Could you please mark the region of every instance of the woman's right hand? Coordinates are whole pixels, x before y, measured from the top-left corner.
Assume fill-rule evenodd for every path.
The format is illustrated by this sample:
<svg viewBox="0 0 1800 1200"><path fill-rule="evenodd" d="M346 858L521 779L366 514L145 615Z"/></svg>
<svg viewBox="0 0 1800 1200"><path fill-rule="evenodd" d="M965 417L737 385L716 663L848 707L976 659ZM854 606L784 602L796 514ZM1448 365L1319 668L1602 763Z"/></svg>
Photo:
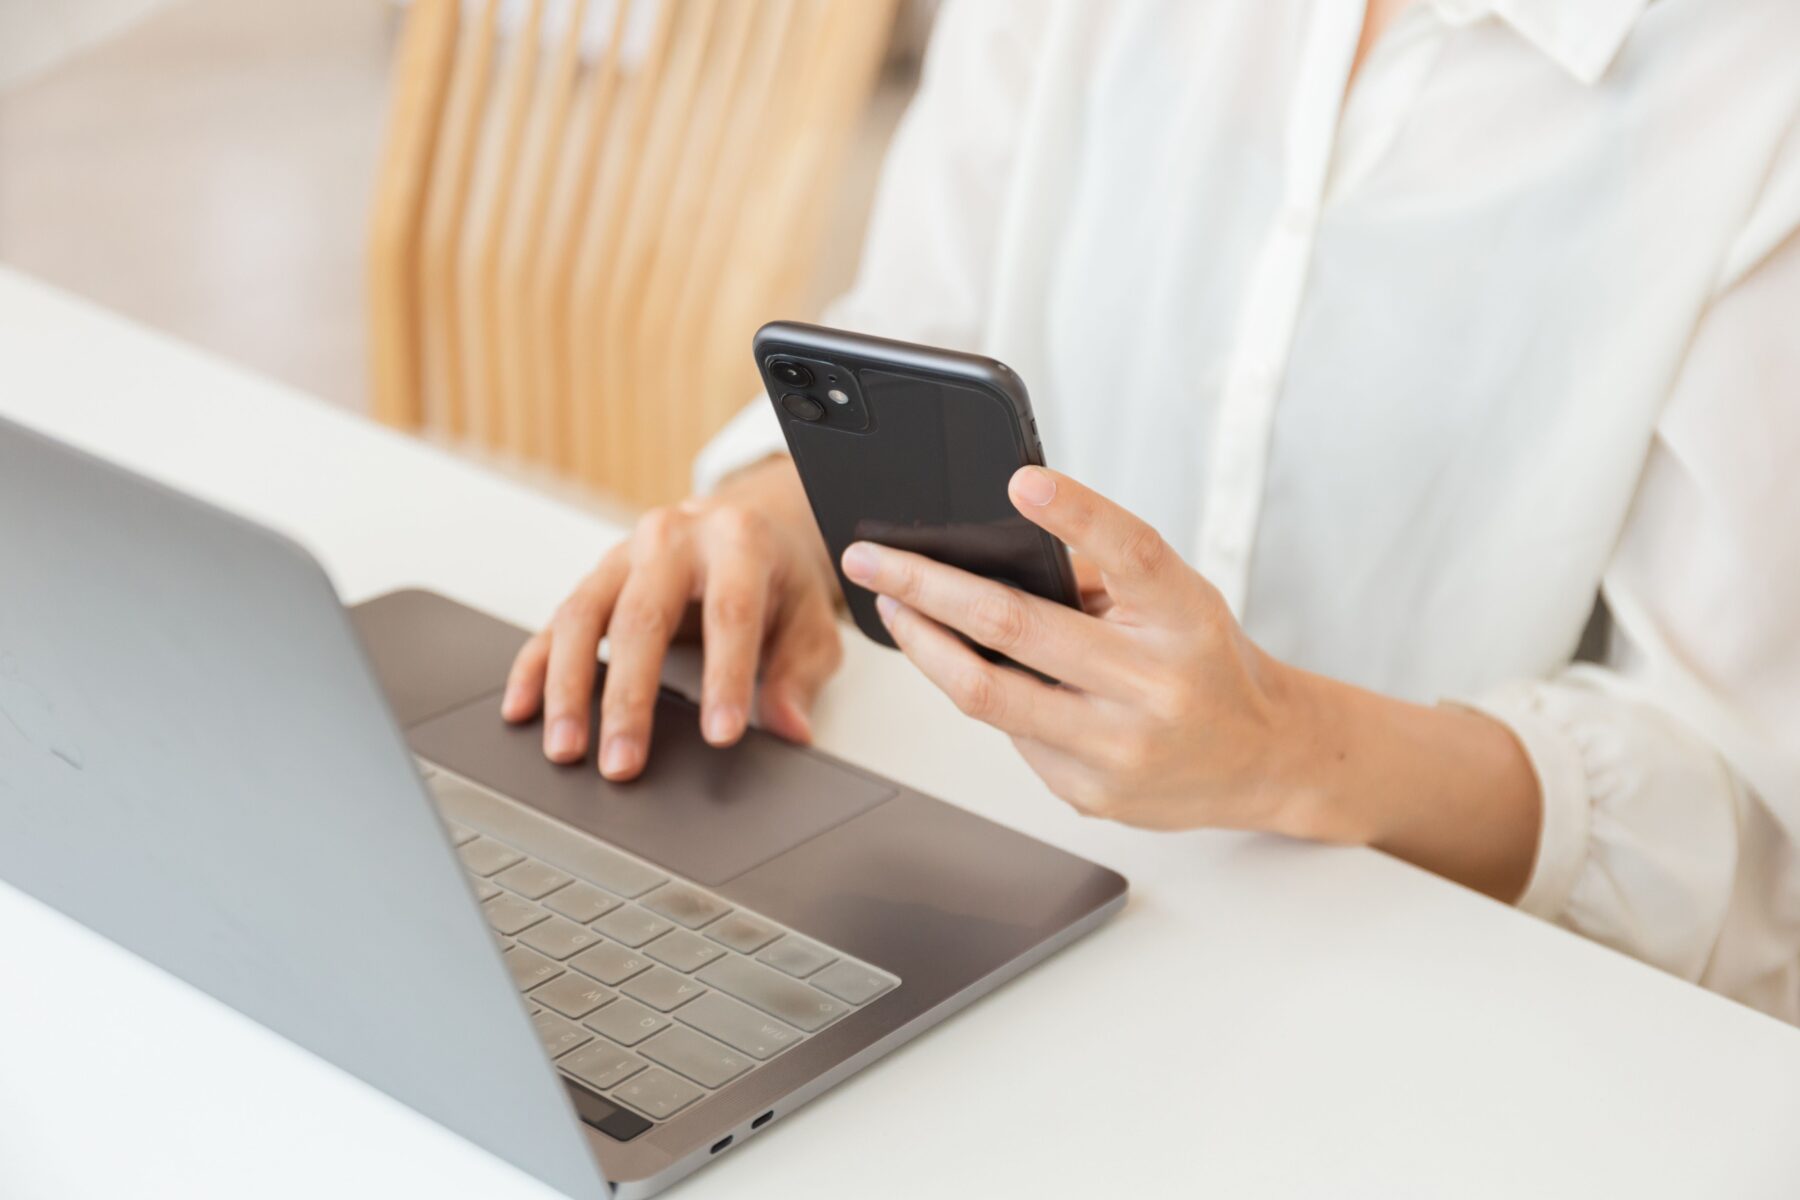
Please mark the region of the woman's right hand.
<svg viewBox="0 0 1800 1200"><path fill-rule="evenodd" d="M613 548L560 606L547 627L530 639L515 658L502 703L502 716L517 724L544 712L544 754L557 763L577 762L589 750L589 718L600 640L607 637L610 651L600 708L598 764L608 779L633 779L646 763L663 660L672 639L693 631L696 604L704 656L700 725L707 742L720 747L737 742L747 725L760 666L760 714L764 728L797 742L810 740L810 709L819 690L843 656L834 607L839 588L791 461L782 457L745 469L712 494L648 512L631 536Z"/></svg>

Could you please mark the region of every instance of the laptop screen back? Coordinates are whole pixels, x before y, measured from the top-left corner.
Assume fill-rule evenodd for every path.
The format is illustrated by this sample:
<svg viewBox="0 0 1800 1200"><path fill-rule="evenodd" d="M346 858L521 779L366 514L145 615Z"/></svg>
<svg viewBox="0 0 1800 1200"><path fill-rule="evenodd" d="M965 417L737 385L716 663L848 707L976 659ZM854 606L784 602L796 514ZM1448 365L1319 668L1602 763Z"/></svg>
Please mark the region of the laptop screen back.
<svg viewBox="0 0 1800 1200"><path fill-rule="evenodd" d="M602 1195L604 1186L576 1119L534 1035L414 767L329 583L309 556L277 536L0 420L0 877L571 1196Z"/></svg>

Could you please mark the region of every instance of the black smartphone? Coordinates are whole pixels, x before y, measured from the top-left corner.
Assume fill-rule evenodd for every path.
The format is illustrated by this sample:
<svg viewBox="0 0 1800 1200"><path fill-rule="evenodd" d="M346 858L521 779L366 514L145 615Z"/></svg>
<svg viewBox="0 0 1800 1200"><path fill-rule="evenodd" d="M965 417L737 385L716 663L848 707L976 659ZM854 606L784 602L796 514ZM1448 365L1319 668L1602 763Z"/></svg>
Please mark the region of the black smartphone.
<svg viewBox="0 0 1800 1200"><path fill-rule="evenodd" d="M860 539L913 551L1065 605L1080 607L1079 593L1066 546L1019 514L1006 493L1011 476L1020 466L1045 464L1026 388L1014 372L993 359L811 325L776 321L755 334L754 355L858 628L878 643L893 646L868 591L844 580L839 562L845 547ZM978 647L993 661L1005 657Z"/></svg>

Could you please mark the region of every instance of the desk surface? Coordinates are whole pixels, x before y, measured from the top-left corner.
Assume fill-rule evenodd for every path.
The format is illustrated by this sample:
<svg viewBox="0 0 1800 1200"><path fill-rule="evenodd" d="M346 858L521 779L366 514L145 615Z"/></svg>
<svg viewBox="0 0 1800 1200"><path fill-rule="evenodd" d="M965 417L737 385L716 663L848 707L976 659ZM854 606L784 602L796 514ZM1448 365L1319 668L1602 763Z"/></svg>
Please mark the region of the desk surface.
<svg viewBox="0 0 1800 1200"><path fill-rule="evenodd" d="M1275 1196L1780 1196L1800 1195L1800 1032L1381 856L1232 834L1151 835L1078 818L1050 796L997 735L960 717L899 658L849 635L846 668L825 696L818 733L826 749L1122 871L1133 881L1133 902L1113 923L835 1090L684 1184L678 1196L1162 1195ZM532 1180L0 883L0 1194L15 1197L385 1194L544 1197ZM0 412L284 530L318 554L349 601L410 583L432 587L522 624L536 624L620 530L545 496L0 270Z"/></svg>

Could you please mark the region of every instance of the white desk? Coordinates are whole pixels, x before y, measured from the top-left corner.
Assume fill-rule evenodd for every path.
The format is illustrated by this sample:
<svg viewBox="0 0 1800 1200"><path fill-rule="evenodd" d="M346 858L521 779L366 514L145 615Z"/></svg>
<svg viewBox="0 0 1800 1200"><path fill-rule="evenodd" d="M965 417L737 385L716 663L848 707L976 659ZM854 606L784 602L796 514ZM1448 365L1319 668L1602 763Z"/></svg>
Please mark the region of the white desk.
<svg viewBox="0 0 1800 1200"><path fill-rule="evenodd" d="M1226 834L1154 835L1079 819L1050 797L995 734L961 719L901 659L852 637L818 724L827 749L1125 872L1135 898L1115 922L700 1172L678 1194L697 1197L916 1196L1800 1196L1800 1033L1376 854ZM424 1195L545 1196L535 1182L0 884L0 1194L7 1197ZM430 586L523 624L535 624L618 531L556 502L0 270L0 412L281 528L312 547L351 601L406 583Z"/></svg>

